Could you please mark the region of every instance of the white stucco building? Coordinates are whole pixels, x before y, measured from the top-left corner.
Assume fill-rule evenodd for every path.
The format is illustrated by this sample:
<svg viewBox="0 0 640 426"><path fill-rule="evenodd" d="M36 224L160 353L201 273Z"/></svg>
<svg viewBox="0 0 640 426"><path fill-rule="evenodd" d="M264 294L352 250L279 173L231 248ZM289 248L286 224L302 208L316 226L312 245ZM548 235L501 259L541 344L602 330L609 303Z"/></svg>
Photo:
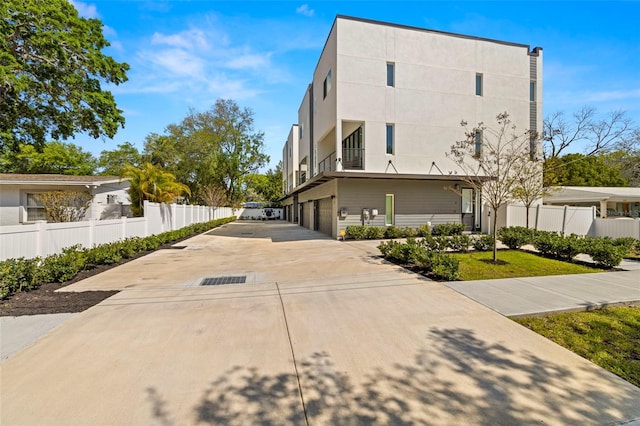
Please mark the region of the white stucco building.
<svg viewBox="0 0 640 426"><path fill-rule="evenodd" d="M337 15L298 112L298 123L294 125L283 150L283 187L285 191L284 205L287 219L335 237L349 225L362 223L380 226L390 225L415 227L425 223L464 222L469 230L479 230L482 221L479 197L460 180L460 172L446 155L455 142L465 137L460 121L494 123L497 114L507 111L518 129L542 132L542 48L525 45L342 16ZM462 196L444 187L459 185Z"/></svg>
<svg viewBox="0 0 640 426"><path fill-rule="evenodd" d="M37 195L44 192L55 191L70 191L89 192L93 197L91 204L85 213L84 220L97 219L101 220L119 218L123 216L131 216L130 204L128 189L130 185L128 179L121 179L116 176L78 176L51 174L0 174L0 225L5 226L46 220L44 209Z"/></svg>

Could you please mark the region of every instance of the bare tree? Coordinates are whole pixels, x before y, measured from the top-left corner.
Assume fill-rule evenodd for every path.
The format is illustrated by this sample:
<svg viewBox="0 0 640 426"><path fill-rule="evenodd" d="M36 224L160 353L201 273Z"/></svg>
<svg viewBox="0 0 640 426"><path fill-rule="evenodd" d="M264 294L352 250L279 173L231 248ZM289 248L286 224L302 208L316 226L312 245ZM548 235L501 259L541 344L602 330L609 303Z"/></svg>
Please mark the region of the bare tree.
<svg viewBox="0 0 640 426"><path fill-rule="evenodd" d="M544 144L543 155L545 160L557 157L570 148L583 143L586 156L607 152L619 145L629 138L634 131L633 120L626 116L626 112L620 110L611 112L604 118L599 120L595 109L591 107L584 107L579 111L573 114L571 120L567 120L563 112L557 112L544 119Z"/></svg>
<svg viewBox="0 0 640 426"><path fill-rule="evenodd" d="M74 222L82 220L93 199L93 195L88 192L80 191L50 191L38 194L48 220L52 222Z"/></svg>
<svg viewBox="0 0 640 426"><path fill-rule="evenodd" d="M224 187L216 185L207 185L202 189L201 196L207 206L219 207L227 204L226 192Z"/></svg>
<svg viewBox="0 0 640 426"><path fill-rule="evenodd" d="M493 262L497 261L496 233L497 219L497 213L500 208L509 204L515 199L514 190L519 184L519 178L518 174L521 168L522 161L528 161L531 132L517 133L516 128L512 123L507 112L496 115L497 128L490 128L481 123L470 129L464 121L460 124L465 128L465 139L457 142L452 146L448 156L456 163L463 173L460 179L477 192L482 194L483 201L491 207L493 218L492 234L494 243Z"/></svg>
<svg viewBox="0 0 640 426"><path fill-rule="evenodd" d="M516 199L522 202L526 209L526 227L529 228L529 214L531 206L538 200L552 192L551 188L543 186L543 169L542 164L538 161L532 159L521 161L517 172L518 178L512 193Z"/></svg>

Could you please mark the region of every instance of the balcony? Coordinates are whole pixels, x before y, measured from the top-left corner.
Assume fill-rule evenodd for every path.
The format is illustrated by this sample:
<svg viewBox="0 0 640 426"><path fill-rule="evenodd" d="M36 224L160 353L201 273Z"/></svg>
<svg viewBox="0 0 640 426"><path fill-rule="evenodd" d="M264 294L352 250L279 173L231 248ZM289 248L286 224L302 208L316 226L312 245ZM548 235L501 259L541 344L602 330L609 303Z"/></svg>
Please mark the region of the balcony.
<svg viewBox="0 0 640 426"><path fill-rule="evenodd" d="M336 152L333 152L328 156L324 159L318 163L318 173L334 171L336 171Z"/></svg>
<svg viewBox="0 0 640 426"><path fill-rule="evenodd" d="M364 148L342 148L342 165L345 170L364 170Z"/></svg>

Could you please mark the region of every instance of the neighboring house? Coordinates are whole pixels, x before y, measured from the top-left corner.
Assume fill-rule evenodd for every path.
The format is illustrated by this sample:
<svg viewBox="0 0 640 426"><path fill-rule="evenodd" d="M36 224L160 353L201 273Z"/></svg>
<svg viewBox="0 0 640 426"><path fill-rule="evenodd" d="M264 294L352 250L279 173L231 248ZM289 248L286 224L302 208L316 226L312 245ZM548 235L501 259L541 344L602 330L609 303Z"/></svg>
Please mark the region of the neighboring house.
<svg viewBox="0 0 640 426"><path fill-rule="evenodd" d="M85 220L94 219L112 219L130 215L130 204L128 192L129 182L114 176L77 176L49 174L0 174L0 225L13 225L47 219L44 210L37 196L38 193L53 191L88 191L94 196L93 200L84 218Z"/></svg>
<svg viewBox="0 0 640 426"><path fill-rule="evenodd" d="M469 230L480 230L482 218L479 196L460 179L462 173L446 155L456 141L464 139L464 129L459 125L463 119L473 126L478 122L495 123L497 114L507 111L518 130L542 131L542 48L518 44L342 16L337 16L298 112L298 123L293 126L283 150L283 179L285 219L336 237L349 225L359 224L408 226L415 227L425 223L463 222ZM457 193L444 187L455 187ZM541 147L533 146L537 153Z"/></svg>
<svg viewBox="0 0 640 426"><path fill-rule="evenodd" d="M550 194L544 197L544 204L551 205L564 205L584 207L596 206L601 218L612 217L640 217L640 188L636 187L591 187L561 186L559 187L552 187Z"/></svg>

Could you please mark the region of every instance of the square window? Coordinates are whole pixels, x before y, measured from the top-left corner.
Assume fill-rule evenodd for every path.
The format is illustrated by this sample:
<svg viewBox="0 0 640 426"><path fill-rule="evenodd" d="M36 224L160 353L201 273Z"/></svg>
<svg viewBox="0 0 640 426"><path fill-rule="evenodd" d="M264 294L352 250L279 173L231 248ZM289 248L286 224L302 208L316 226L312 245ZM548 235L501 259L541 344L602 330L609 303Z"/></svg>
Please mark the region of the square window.
<svg viewBox="0 0 640 426"><path fill-rule="evenodd" d="M387 86L392 87L396 86L395 85L394 76L394 63L387 63Z"/></svg>
<svg viewBox="0 0 640 426"><path fill-rule="evenodd" d="M26 221L30 222L34 221L43 220L47 220L47 218L45 210L41 200L39 194L27 194L27 203L26 210L27 214Z"/></svg>
<svg viewBox="0 0 640 426"><path fill-rule="evenodd" d="M483 96L483 74L478 73L477 75L476 73L476 95L479 96Z"/></svg>
<svg viewBox="0 0 640 426"><path fill-rule="evenodd" d="M393 154L394 148L394 125L392 124L387 124L386 127L386 153L389 154Z"/></svg>

